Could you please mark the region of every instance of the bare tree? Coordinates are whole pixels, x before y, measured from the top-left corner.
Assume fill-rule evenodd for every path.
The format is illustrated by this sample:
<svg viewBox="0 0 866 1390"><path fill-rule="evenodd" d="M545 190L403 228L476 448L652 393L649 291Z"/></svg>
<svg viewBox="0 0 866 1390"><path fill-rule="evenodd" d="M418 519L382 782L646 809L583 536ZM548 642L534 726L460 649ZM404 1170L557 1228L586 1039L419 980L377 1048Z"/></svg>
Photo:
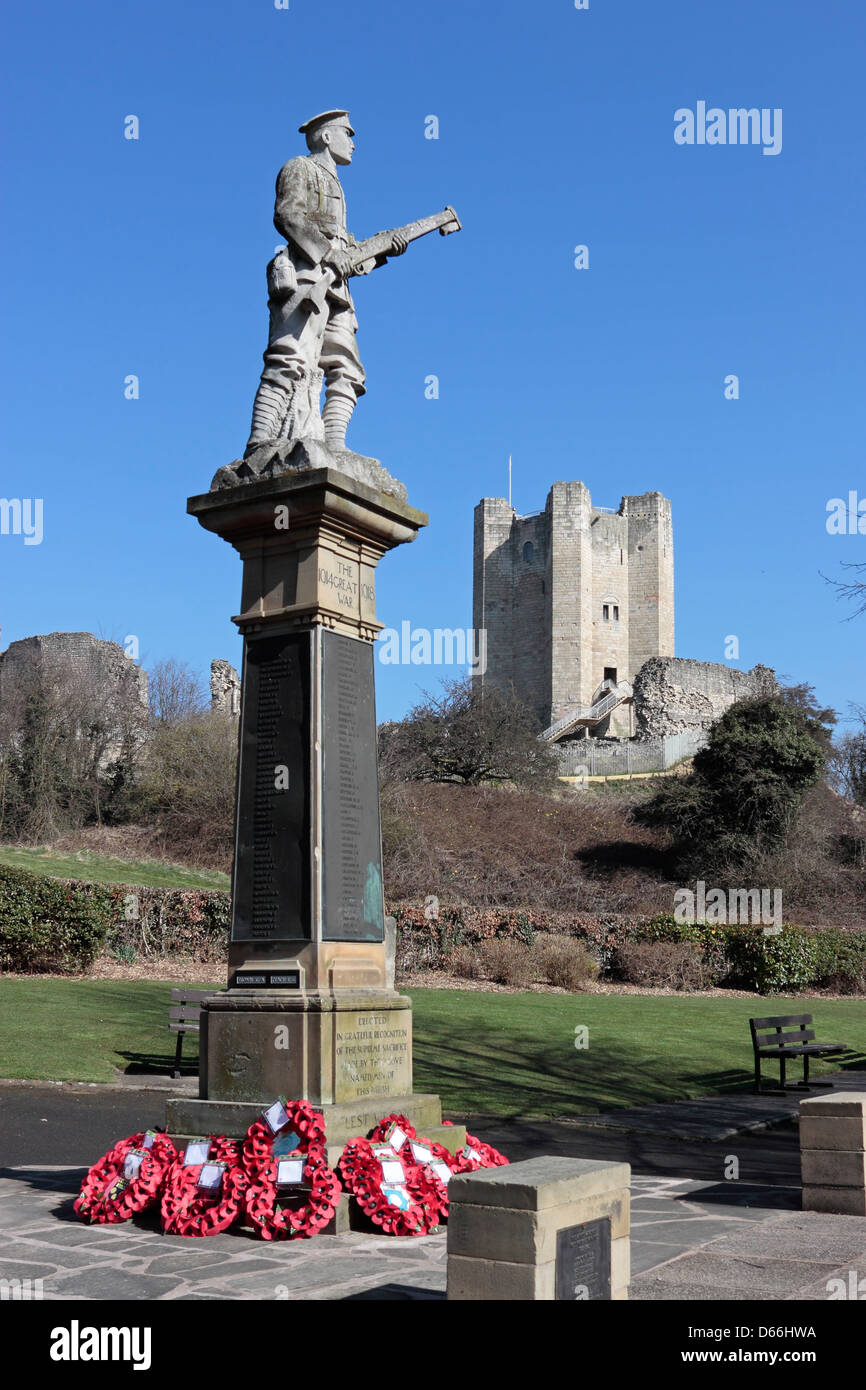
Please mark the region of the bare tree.
<svg viewBox="0 0 866 1390"><path fill-rule="evenodd" d="M844 734L832 750L829 762L829 779L835 790L862 806L866 806L866 706L852 705L852 709L859 722L859 728Z"/></svg>
<svg viewBox="0 0 866 1390"><path fill-rule="evenodd" d="M866 612L866 580L861 579L849 581L837 580L821 575L826 581L837 589L837 597L854 601L857 605L846 621L850 620ZM863 574L866 570L866 562L842 562L841 568Z"/></svg>
<svg viewBox="0 0 866 1390"><path fill-rule="evenodd" d="M172 853L203 864L225 862L231 855L239 721L226 712L216 710L192 714L174 723L156 724L148 739L133 801L133 812L140 821L154 827Z"/></svg>
<svg viewBox="0 0 866 1390"><path fill-rule="evenodd" d="M171 658L157 663L148 674L148 698L152 720L158 725L175 726L192 716L204 713L208 705L200 677L185 663Z"/></svg>
<svg viewBox="0 0 866 1390"><path fill-rule="evenodd" d="M379 732L380 766L384 781L426 780L477 785L485 781L510 781L520 785L549 786L558 774L558 760L552 748L538 739L539 725L532 712L513 695L489 690L482 695L468 676L458 680L443 680L443 693L439 696L425 692L425 699L411 710L404 720L382 725Z"/></svg>

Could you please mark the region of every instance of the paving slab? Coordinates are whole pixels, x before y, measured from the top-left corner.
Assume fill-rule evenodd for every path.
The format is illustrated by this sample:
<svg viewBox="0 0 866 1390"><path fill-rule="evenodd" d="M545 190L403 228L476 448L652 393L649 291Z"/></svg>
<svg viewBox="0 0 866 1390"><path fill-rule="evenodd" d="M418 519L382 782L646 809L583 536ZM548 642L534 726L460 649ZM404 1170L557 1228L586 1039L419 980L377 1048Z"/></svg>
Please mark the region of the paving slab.
<svg viewBox="0 0 866 1390"><path fill-rule="evenodd" d="M727 1291L744 1301L766 1296L782 1300L796 1296L799 1290L813 1283L816 1279L829 1277L837 1267L835 1262L816 1262L799 1259L772 1259L763 1255L759 1241L754 1241L751 1254L733 1255L715 1254L711 1247L681 1256L642 1275L633 1281L630 1298L640 1298L644 1285L668 1284L687 1285L694 1289L710 1288L716 1296L725 1297Z"/></svg>

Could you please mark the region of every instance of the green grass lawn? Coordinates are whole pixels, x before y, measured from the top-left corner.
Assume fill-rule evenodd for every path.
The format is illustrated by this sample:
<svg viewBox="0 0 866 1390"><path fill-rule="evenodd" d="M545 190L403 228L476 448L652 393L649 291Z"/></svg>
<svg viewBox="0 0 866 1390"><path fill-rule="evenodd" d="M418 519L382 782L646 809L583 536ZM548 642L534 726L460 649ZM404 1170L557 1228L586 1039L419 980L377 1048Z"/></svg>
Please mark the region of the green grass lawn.
<svg viewBox="0 0 866 1390"><path fill-rule="evenodd" d="M0 849L0 863L50 876L102 883L116 883L147 887L189 889L230 889L230 877L218 871L194 870L183 866L153 861L124 860L100 855L84 850L74 853L60 853L49 849L4 845Z"/></svg>
<svg viewBox="0 0 866 1390"><path fill-rule="evenodd" d="M413 993L415 1042L415 1089L440 1093L446 1109L508 1115L554 1116L698 1096L750 1087L753 1063L747 1018L760 1014L814 1013L819 1040L847 1042L866 1063L866 1012L862 1000L764 999L596 995L504 994L416 989ZM175 1038L167 1029L170 982L42 979L0 979L0 1073L3 1077L104 1082L114 1080L115 1068L171 1073ZM186 1069L193 1072L197 1058L196 1037L190 1034L184 1045ZM587 1027L589 1047L575 1049L575 1028Z"/></svg>

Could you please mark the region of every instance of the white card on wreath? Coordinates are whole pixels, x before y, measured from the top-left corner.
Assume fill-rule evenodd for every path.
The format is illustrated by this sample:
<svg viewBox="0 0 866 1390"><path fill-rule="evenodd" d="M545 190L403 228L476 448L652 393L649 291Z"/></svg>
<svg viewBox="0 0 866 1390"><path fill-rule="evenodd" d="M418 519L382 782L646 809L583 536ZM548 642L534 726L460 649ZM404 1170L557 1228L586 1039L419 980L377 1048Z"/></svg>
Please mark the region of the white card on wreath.
<svg viewBox="0 0 866 1390"><path fill-rule="evenodd" d="M279 1100L275 1102L263 1112L263 1118L273 1134L275 1134L288 1123L289 1119L288 1113L282 1101Z"/></svg>
<svg viewBox="0 0 866 1390"><path fill-rule="evenodd" d="M192 1166L207 1163L210 1153L210 1141L191 1141L187 1146L184 1156L183 1166Z"/></svg>
<svg viewBox="0 0 866 1390"><path fill-rule="evenodd" d="M278 1161L277 1182L278 1186L288 1186L300 1184L303 1180L305 1162L304 1158L282 1158Z"/></svg>
<svg viewBox="0 0 866 1390"><path fill-rule="evenodd" d="M446 1184L450 1181L452 1174L451 1170L444 1160L433 1160L428 1166L442 1182Z"/></svg>
<svg viewBox="0 0 866 1390"><path fill-rule="evenodd" d="M383 1158L390 1159L397 1159L398 1156L395 1150L388 1144L383 1143L372 1145L373 1153L380 1162Z"/></svg>
<svg viewBox="0 0 866 1390"><path fill-rule="evenodd" d="M399 1151L407 1141L408 1136L398 1125L394 1124L389 1131L387 1137L387 1141L395 1150Z"/></svg>
<svg viewBox="0 0 866 1390"><path fill-rule="evenodd" d="M123 1177L129 1179L133 1180L139 1177L144 1155L142 1151L132 1150L124 1157Z"/></svg>
<svg viewBox="0 0 866 1390"><path fill-rule="evenodd" d="M481 1154L469 1146L464 1146L464 1157L472 1161L481 1162Z"/></svg>
<svg viewBox="0 0 866 1390"><path fill-rule="evenodd" d="M401 1185L405 1183L406 1176L402 1162L398 1159L385 1159L381 1161L380 1159L384 1184L392 1184Z"/></svg>
<svg viewBox="0 0 866 1390"><path fill-rule="evenodd" d="M202 1168L197 1186L202 1190L214 1195L220 1191L225 1170L224 1164L219 1163L205 1163Z"/></svg>
<svg viewBox="0 0 866 1390"><path fill-rule="evenodd" d="M415 1141L411 1141L411 1149L414 1160L418 1163L430 1163L433 1158L432 1150L427 1146L421 1143Z"/></svg>

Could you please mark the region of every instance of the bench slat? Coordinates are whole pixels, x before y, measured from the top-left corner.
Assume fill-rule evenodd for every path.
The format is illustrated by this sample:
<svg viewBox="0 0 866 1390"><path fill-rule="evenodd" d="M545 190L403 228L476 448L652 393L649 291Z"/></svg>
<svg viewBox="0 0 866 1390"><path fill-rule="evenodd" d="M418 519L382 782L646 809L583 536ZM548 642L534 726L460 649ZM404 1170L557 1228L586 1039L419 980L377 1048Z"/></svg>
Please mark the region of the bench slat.
<svg viewBox="0 0 866 1390"><path fill-rule="evenodd" d="M798 1032L785 1032L771 1033L762 1038L757 1038L757 1044L760 1048L792 1044L805 1044L815 1040L814 1029L804 1029Z"/></svg>
<svg viewBox="0 0 866 1390"><path fill-rule="evenodd" d="M202 1011L200 1006L196 1005L171 1005L169 1008L169 1017L175 1019L187 1017L199 1018Z"/></svg>
<svg viewBox="0 0 866 1390"><path fill-rule="evenodd" d="M171 1022L169 1026L170 1031L178 1032L195 1031L200 1031L199 1023L185 1022L177 1023Z"/></svg>
<svg viewBox="0 0 866 1390"><path fill-rule="evenodd" d="M764 1030L768 1028L785 1027L793 1025L811 1025L813 1021L813 1015L792 1015L788 1016L765 1017L749 1019L756 1031Z"/></svg>
<svg viewBox="0 0 866 1390"><path fill-rule="evenodd" d="M209 998L218 991L211 990L205 991L197 990L171 989L171 1002L181 1002L185 1001L196 1002Z"/></svg>

